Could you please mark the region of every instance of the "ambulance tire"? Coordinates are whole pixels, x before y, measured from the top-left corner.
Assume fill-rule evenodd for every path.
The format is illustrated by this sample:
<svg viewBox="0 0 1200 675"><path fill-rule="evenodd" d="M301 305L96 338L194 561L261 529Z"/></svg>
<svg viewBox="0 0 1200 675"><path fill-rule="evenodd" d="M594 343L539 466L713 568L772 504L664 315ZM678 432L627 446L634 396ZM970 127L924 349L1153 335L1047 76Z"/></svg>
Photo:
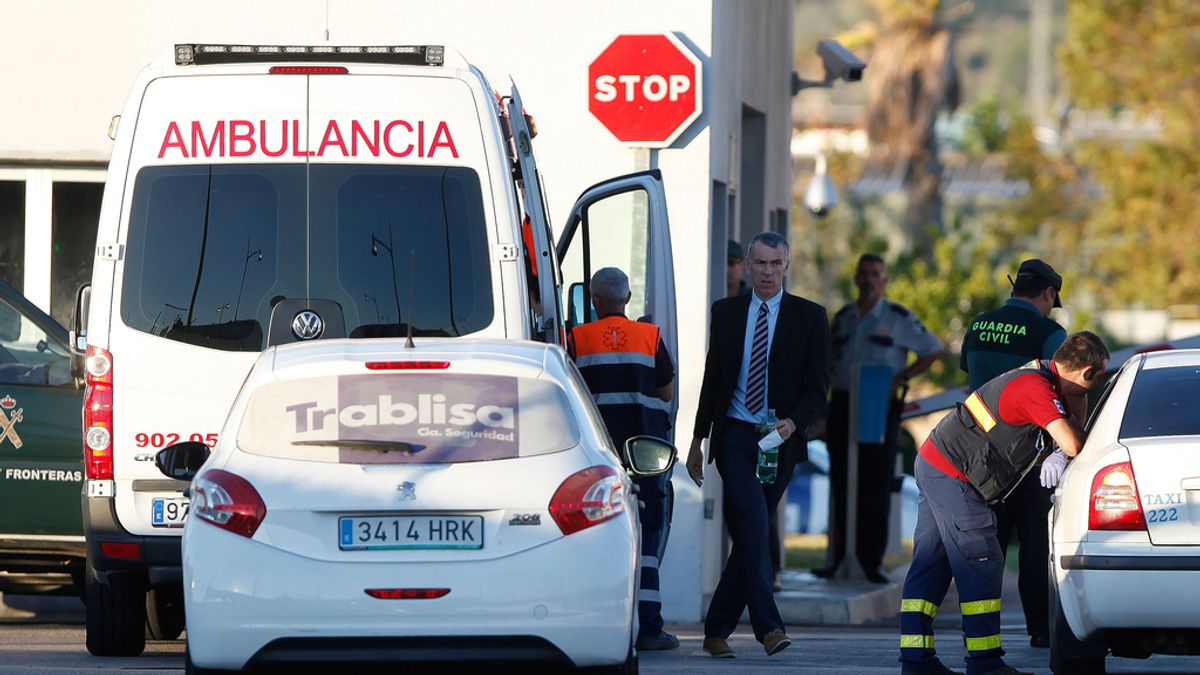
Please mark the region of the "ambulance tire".
<svg viewBox="0 0 1200 675"><path fill-rule="evenodd" d="M106 575L106 582L101 582L89 559L86 572L86 600L85 604L86 644L88 651L94 656L139 656L145 649L146 595L145 586L140 576L133 573L110 573Z"/></svg>
<svg viewBox="0 0 1200 675"><path fill-rule="evenodd" d="M1057 584L1051 567L1049 580L1051 613L1050 620L1050 670L1057 675L1106 675L1105 657L1108 649L1095 643L1081 641L1076 638L1068 624L1060 602Z"/></svg>
<svg viewBox="0 0 1200 675"><path fill-rule="evenodd" d="M176 587L151 588L146 595L146 613L147 617L145 629L146 638L152 640L175 640L181 635L184 628L184 610L182 588Z"/></svg>

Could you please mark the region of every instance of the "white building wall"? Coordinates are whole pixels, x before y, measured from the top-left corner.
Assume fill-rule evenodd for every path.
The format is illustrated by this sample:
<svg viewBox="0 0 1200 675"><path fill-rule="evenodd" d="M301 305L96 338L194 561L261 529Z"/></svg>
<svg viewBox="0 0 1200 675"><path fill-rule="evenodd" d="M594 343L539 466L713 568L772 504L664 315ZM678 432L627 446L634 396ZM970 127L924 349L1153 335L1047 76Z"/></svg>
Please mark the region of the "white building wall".
<svg viewBox="0 0 1200 675"><path fill-rule="evenodd" d="M710 264L724 266L725 241L710 241L710 192L713 179L738 184L738 165L728 155L738 143L742 102L767 114L765 212L790 206L790 78L792 58L792 0L722 0L600 1L523 0L518 3L454 0L421 3L390 0L212 0L202 3L150 2L138 0L0 0L0 63L8 64L0 84L6 104L0 107L0 167L54 167L106 162L112 145L106 134L110 117L119 111L136 74L162 46L176 42L318 43L325 40L349 43L452 45L485 71L495 88L506 92L510 73L540 128L536 146L553 222L560 228L577 196L591 183L643 168L648 157L620 144L587 111L587 66L617 34L674 32L694 48L705 65L705 113L675 146L652 155L664 176L672 228L680 326L678 444L684 454L690 441L707 339L708 305L722 288L710 288ZM678 467L675 482L677 498L671 538L663 569L664 612L669 620L699 621L705 596L713 590L721 565L719 481L712 466L702 494ZM38 202L27 212L26 290L36 301L48 296L50 213ZM712 498L713 520L704 520L704 496ZM763 223L744 232L766 229Z"/></svg>

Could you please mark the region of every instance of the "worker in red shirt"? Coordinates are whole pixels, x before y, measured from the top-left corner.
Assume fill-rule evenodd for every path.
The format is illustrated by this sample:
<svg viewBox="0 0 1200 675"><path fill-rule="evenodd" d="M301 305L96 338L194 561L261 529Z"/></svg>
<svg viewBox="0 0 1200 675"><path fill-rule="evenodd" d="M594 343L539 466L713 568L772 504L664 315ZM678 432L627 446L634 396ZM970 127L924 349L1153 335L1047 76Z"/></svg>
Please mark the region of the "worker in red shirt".
<svg viewBox="0 0 1200 675"><path fill-rule="evenodd" d="M1055 485L1069 459L1079 452L1085 440L1086 394L1099 382L1108 365L1109 351L1101 339L1091 332L1071 334L1049 360L1035 361L994 378L979 388L939 423L919 450L915 473L920 493L912 563L905 580L901 610L900 660L903 672L952 673L938 660L934 647L933 620L953 578L958 589L967 654L967 675L1002 675L1020 673L1004 663L1000 639L1000 600L1004 559L997 540L995 515L988 505L1003 500L1034 465L1042 452L1053 452L1040 469L1043 484Z"/></svg>

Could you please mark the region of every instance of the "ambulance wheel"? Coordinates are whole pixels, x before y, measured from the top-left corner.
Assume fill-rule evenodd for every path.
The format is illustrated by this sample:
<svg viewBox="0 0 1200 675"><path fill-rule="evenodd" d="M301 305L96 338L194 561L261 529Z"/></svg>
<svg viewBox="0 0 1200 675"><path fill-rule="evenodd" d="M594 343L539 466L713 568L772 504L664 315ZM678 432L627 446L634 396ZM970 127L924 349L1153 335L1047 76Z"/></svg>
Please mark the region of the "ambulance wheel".
<svg viewBox="0 0 1200 675"><path fill-rule="evenodd" d="M181 634L184 627L184 610L182 589L177 587L152 588L146 595L146 638L153 640L176 640Z"/></svg>
<svg viewBox="0 0 1200 675"><path fill-rule="evenodd" d="M1050 670L1057 675L1105 675L1106 670L1105 660L1107 649L1094 643L1081 641L1076 638L1068 624L1060 601L1056 579L1051 571L1049 582L1051 607L1050 636Z"/></svg>
<svg viewBox="0 0 1200 675"><path fill-rule="evenodd" d="M86 645L89 652L96 656L136 656L141 654L145 649L146 593L142 579L134 573L108 573L104 582L100 581L89 558L85 575L86 595Z"/></svg>

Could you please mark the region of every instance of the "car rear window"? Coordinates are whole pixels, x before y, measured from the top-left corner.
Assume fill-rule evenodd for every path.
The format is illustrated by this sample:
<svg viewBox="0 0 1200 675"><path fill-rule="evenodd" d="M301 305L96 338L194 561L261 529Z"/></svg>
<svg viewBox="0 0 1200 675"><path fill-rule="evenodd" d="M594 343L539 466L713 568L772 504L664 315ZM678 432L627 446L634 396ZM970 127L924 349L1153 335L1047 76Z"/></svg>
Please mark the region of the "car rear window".
<svg viewBox="0 0 1200 675"><path fill-rule="evenodd" d="M548 454L568 449L580 443L580 433L564 389L552 381L518 377L432 373L374 373L310 378L273 383L254 391L243 416L236 439L239 449L252 454L322 462L360 464L419 464L475 462Z"/></svg>
<svg viewBox="0 0 1200 675"><path fill-rule="evenodd" d="M1165 436L1200 435L1200 415L1196 414L1196 402L1200 400L1200 367L1190 366L1147 369L1138 372L1132 387L1121 426L1120 438L1131 438Z"/></svg>
<svg viewBox="0 0 1200 675"><path fill-rule="evenodd" d="M284 299L323 299L338 303L348 337L404 336L411 321L415 336L455 337L478 331L492 323L493 311L488 239L479 176L470 168L336 164L146 166L139 172L133 193L120 313L128 327L169 339L230 351L260 351L266 347L273 308Z"/></svg>

